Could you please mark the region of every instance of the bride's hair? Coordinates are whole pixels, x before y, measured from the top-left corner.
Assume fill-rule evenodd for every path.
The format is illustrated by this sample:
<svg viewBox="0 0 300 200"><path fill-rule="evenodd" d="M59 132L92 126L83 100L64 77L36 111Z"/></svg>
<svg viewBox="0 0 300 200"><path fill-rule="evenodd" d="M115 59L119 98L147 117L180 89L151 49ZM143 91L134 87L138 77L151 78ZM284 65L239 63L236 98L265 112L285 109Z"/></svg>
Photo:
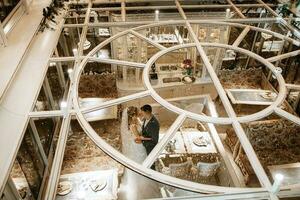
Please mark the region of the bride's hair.
<svg viewBox="0 0 300 200"><path fill-rule="evenodd" d="M132 118L137 116L138 114L138 108L133 106L129 106L131 107L128 107L127 111L128 119L128 125L132 124Z"/></svg>
<svg viewBox="0 0 300 200"><path fill-rule="evenodd" d="M138 112L138 108L133 106L132 106L128 107L127 113L128 115L128 117L132 117L137 116Z"/></svg>

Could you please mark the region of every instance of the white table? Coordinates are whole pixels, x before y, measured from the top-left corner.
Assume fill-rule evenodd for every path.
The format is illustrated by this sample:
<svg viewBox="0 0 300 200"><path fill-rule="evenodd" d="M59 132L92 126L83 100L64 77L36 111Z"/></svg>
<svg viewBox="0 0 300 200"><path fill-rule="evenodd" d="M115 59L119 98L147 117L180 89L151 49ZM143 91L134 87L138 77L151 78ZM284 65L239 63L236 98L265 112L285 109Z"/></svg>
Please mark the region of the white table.
<svg viewBox="0 0 300 200"><path fill-rule="evenodd" d="M111 119L116 119L117 117L117 106L113 106L106 108L91 112L84 114L85 118L86 116L87 121L93 121ZM81 98L83 99L79 99L79 103L82 109L83 108L87 108L93 106L98 105L106 101L111 100L111 98Z"/></svg>
<svg viewBox="0 0 300 200"><path fill-rule="evenodd" d="M64 196L57 195L56 200L92 200L115 200L117 199L118 177L118 173L116 169L111 169L113 170L106 170L86 172L68 174L64 175L61 176L59 181L71 181L73 189L70 193ZM106 187L102 190L100 191L94 192L89 185L90 181L96 179L104 179L108 182L107 183Z"/></svg>
<svg viewBox="0 0 300 200"><path fill-rule="evenodd" d="M165 150L162 151L162 154L202 154L213 153L217 153L217 151L210 135L208 132L201 132L196 129L184 129L182 130L177 132L172 140L176 140L175 147L175 152L171 153L170 153ZM193 139L202 136L206 139L207 143L207 146L198 146L193 143ZM165 134L160 134L159 136L159 140L161 140L164 135Z"/></svg>
<svg viewBox="0 0 300 200"><path fill-rule="evenodd" d="M171 141L172 141L176 140L175 147L175 151L173 153L169 152L167 152L165 148L162 152L162 154L185 154L187 153L184 142L181 132L176 132L176 133L174 137ZM159 134L159 142L162 139L165 134Z"/></svg>
<svg viewBox="0 0 300 200"><path fill-rule="evenodd" d="M277 96L276 93L273 92L269 90L251 89L226 89L226 92L229 98L233 104L237 104L256 105L270 105L275 101L276 97L274 98L266 98L262 97L262 95L268 92L270 92L274 95Z"/></svg>
<svg viewBox="0 0 300 200"><path fill-rule="evenodd" d="M187 150L187 153L192 154L204 154L213 153L217 153L217 151L210 135L208 132L201 132L197 130L192 131L184 130L182 131L182 135L184 139ZM207 145L205 146L198 146L193 143L193 139L201 136L207 141Z"/></svg>

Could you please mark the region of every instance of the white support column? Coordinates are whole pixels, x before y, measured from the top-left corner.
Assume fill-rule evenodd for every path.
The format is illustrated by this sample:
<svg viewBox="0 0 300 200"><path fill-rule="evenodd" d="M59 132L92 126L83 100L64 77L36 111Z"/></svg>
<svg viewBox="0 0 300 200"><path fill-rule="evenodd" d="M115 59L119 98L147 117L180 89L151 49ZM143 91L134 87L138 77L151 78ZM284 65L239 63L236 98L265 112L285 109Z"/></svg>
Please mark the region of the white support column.
<svg viewBox="0 0 300 200"><path fill-rule="evenodd" d="M66 82L64 74L62 67L62 66L61 62L57 62L55 66L56 66L56 68L58 75L58 79L60 84L63 89L67 88L66 87ZM57 48L55 50L55 54L58 58L59 56Z"/></svg>
<svg viewBox="0 0 300 200"><path fill-rule="evenodd" d="M245 19L246 18L240 10L240 9L236 7L234 3L230 0L228 0L226 1L230 4L240 17Z"/></svg>
<svg viewBox="0 0 300 200"><path fill-rule="evenodd" d="M121 0L121 13L122 21L125 22L126 20L126 9L125 0Z"/></svg>
<svg viewBox="0 0 300 200"><path fill-rule="evenodd" d="M29 124L31 128L35 142L36 142L38 149L39 152L42 158L45 165L46 167L48 164L48 160L44 150L39 136L38 131L36 127L33 119L32 118L29 120Z"/></svg>
<svg viewBox="0 0 300 200"><path fill-rule="evenodd" d="M52 108L52 109L56 109L56 105L53 97L49 83L47 76L47 73L44 79L43 85L43 89L46 97L49 102L49 103Z"/></svg>
<svg viewBox="0 0 300 200"><path fill-rule="evenodd" d="M4 31L4 28L0 20L0 43L1 45L1 42L4 47L8 45L8 41L6 35Z"/></svg>

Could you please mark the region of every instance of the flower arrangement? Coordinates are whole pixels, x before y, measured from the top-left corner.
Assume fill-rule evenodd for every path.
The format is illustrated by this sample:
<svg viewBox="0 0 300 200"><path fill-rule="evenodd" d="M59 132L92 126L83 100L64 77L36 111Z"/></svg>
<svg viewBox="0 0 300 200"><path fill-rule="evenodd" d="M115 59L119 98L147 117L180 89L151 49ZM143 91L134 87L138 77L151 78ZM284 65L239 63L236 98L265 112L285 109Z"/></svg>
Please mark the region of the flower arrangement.
<svg viewBox="0 0 300 200"><path fill-rule="evenodd" d="M186 71L187 75L191 76L192 74L192 69L193 67L191 63L192 63L191 59L185 59L184 61L183 59L182 65L181 63L182 68L186 69Z"/></svg>

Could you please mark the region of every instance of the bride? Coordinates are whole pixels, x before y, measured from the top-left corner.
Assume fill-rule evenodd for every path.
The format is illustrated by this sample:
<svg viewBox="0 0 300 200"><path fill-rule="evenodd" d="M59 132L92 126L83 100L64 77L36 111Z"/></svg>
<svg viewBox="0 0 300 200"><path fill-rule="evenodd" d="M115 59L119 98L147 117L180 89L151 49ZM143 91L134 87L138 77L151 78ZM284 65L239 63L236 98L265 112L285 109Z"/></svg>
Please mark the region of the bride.
<svg viewBox="0 0 300 200"><path fill-rule="evenodd" d="M124 109L122 117L121 127L122 147L122 151L124 155L125 155L134 161L140 164L144 161L147 156L146 150L142 143L136 143L135 139L139 134L141 131L141 122L139 118L138 117L138 109L132 106L125 109Z"/></svg>
<svg viewBox="0 0 300 200"><path fill-rule="evenodd" d="M136 143L135 140L140 132L141 127L139 119L137 116L138 114L138 109L135 107L129 107L124 110L122 116L121 128L122 148L122 153L129 158L137 163L142 164L147 156L146 150L142 143ZM124 175L121 183L119 192L120 196L119 200L137 200L151 198L156 198L160 197L160 193L158 185L156 182L151 180L128 169L125 169Z"/></svg>

